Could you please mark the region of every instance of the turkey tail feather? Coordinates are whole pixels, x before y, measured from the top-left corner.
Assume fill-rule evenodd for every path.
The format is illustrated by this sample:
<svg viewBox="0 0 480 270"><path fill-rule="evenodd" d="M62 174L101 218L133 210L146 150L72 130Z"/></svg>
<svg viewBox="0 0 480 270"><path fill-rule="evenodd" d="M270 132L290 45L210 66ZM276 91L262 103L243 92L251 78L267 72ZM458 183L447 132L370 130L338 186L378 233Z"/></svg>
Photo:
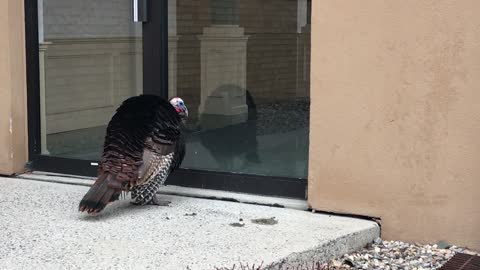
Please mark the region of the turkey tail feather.
<svg viewBox="0 0 480 270"><path fill-rule="evenodd" d="M83 212L85 211L89 213L97 213L104 209L107 204L112 201L117 200L120 194L120 190L117 190L108 185L110 181L115 181L112 175L107 173L102 173L98 178L93 185L85 195L81 201L79 205L79 211Z"/></svg>

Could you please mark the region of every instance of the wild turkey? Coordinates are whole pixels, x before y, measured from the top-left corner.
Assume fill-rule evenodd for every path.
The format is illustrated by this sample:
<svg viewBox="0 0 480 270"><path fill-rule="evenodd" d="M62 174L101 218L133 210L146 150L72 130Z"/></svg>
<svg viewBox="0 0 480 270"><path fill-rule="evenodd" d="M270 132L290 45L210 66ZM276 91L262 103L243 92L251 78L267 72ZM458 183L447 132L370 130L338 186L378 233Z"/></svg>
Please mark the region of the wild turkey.
<svg viewBox="0 0 480 270"><path fill-rule="evenodd" d="M171 172L180 166L185 154L185 144L182 129L188 115L188 110L183 100L177 97L173 98L168 101L153 95L140 95L125 100L117 110L108 124L103 150L96 181L80 202L78 211L92 213L97 213L104 209L107 204L118 199L122 192L130 192L134 204L143 205L148 204L165 205L157 199L156 193Z"/></svg>

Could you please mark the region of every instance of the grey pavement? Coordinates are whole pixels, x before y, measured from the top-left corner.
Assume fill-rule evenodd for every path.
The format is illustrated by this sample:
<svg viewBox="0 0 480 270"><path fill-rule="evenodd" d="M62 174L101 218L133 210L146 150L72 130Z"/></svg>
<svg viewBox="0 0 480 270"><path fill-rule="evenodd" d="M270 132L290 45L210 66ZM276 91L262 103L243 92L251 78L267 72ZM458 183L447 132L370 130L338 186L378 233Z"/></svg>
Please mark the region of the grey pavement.
<svg viewBox="0 0 480 270"><path fill-rule="evenodd" d="M172 201L171 206L135 206L130 204L128 199L124 199L107 207L103 213L93 217L77 212L78 202L87 190L87 186L45 182L25 179L0 177L0 269L161 269L165 270L198 269L212 270L216 267L229 267L241 264L278 264L297 265L316 260L324 261L362 247L379 236L379 226L372 221L314 213L302 210L163 194L161 198ZM274 224L257 224L251 220L264 218L268 220L274 216ZM230 225L236 223L242 224L243 219L243 227Z"/></svg>

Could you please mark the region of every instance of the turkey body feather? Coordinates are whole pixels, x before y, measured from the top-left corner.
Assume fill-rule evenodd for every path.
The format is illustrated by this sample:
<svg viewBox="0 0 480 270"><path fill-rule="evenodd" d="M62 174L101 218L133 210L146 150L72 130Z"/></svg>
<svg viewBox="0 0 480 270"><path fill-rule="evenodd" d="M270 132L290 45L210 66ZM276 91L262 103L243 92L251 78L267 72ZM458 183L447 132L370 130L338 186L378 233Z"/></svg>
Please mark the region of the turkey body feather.
<svg viewBox="0 0 480 270"><path fill-rule="evenodd" d="M165 181L170 173L180 166L185 154L185 143L182 131L182 121L175 109L168 101L153 95L140 95L125 100L117 110L108 124L102 155L99 167L97 180L80 202L79 210L91 213L101 212L108 203L118 199L122 191L132 192L132 198L136 204L147 204L151 202L159 188Z"/></svg>

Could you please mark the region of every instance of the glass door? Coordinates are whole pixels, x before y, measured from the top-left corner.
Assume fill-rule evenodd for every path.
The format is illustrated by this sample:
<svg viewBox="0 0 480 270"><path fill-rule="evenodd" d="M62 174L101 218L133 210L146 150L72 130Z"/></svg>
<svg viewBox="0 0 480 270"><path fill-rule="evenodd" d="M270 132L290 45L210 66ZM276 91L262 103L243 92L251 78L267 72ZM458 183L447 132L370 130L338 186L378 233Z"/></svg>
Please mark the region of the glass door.
<svg viewBox="0 0 480 270"><path fill-rule="evenodd" d="M167 61L168 45L162 36L167 36L166 27L166 16L162 17L161 13L167 14L167 1L131 0L111 0L107 1L95 0L25 0L27 59L27 80L29 111L29 144L31 165L32 169L71 174L95 175L102 149L106 127L117 107L127 98L144 93L167 97L168 77Z"/></svg>
<svg viewBox="0 0 480 270"><path fill-rule="evenodd" d="M41 155L83 160L98 160L100 156L106 127L115 110L125 98L143 93L142 56L142 24L132 20L133 6L130 0L111 0L107 1L91 0L38 0L38 18L40 90Z"/></svg>
<svg viewBox="0 0 480 270"><path fill-rule="evenodd" d="M310 1L304 0L169 0L169 62L171 69L169 80L172 91L169 95L179 95L188 101L190 110L188 151L183 168L242 174L299 179L306 179L308 164L310 30Z"/></svg>

